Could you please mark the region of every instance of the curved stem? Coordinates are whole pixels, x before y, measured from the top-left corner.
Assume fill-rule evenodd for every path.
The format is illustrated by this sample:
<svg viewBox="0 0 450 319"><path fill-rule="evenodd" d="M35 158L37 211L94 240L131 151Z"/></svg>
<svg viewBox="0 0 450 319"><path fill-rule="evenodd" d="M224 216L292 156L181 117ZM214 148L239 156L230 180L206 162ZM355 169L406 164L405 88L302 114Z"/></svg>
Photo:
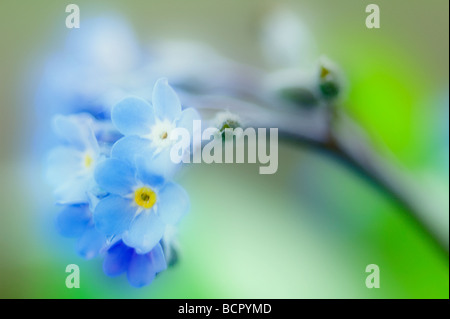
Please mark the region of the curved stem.
<svg viewBox="0 0 450 319"><path fill-rule="evenodd" d="M200 112L209 116L226 109L240 116L245 126L259 128L277 127L281 137L308 145L320 150L325 150L336 156L354 170L364 176L371 182L382 190L410 213L410 217L444 255L448 257L448 224L437 218L442 212L434 199L424 195L422 185L407 172L386 149L375 151L372 142L362 128L343 112L336 108L321 108L305 110L300 108L276 107L267 104L263 105L219 95L192 96L185 96L189 104L196 107Z"/></svg>
<svg viewBox="0 0 450 319"><path fill-rule="evenodd" d="M384 146L378 145L378 151L373 147L373 143L362 129L343 112L339 112L334 119L328 141L322 145L337 155L352 168L360 173L386 193L409 212L411 219L444 254L448 261L448 222L443 222L441 217L443 212L442 208L432 196L427 196L422 184L409 173Z"/></svg>
<svg viewBox="0 0 450 319"><path fill-rule="evenodd" d="M279 135L288 139L331 152L356 171L362 174L400 204L409 212L411 217L448 258L449 240L448 218L446 221L439 202L424 192L420 181L414 178L395 158L388 150L380 145L375 145L363 129L340 109L324 103L311 108L303 108L276 95L270 83L291 77L292 83L298 85L297 70L285 70L282 75L275 75L276 81L271 74L227 59L219 59L217 63L201 65L202 72L196 72L188 75L184 74L179 84L182 94L181 99L185 105L197 108L205 118L212 118L219 112L227 110L240 116L242 120L242 126L261 128L275 127L279 129ZM315 79L311 79L310 84L303 82L307 87L314 87Z"/></svg>

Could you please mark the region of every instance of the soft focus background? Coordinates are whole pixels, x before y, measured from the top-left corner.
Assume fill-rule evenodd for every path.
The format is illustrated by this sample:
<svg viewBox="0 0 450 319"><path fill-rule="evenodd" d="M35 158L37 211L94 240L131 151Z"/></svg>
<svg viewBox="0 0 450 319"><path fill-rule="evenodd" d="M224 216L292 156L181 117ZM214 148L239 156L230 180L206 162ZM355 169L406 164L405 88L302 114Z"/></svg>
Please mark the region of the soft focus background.
<svg viewBox="0 0 450 319"><path fill-rule="evenodd" d="M53 223L56 211L52 204L51 190L40 180L42 165L36 130L41 119L33 104L46 59L62 47L67 36L76 30L65 29L65 1L24 1L2 0L0 6L1 59L0 64L0 297L9 298L309 298L449 298L448 254L443 254L401 207L380 190L334 159L303 146L280 142L278 174L260 176L256 165L193 165L178 179L191 196L191 212L181 223L179 234L182 253L180 264L161 274L150 286L140 289L130 288L124 276L112 279L102 275L101 260L83 261L73 250L74 241L57 236ZM384 142L416 179L423 181L425 195L433 196L446 214L441 220L448 222L448 143L449 2L445 0L424 1L402 0L320 0L270 1L266 0L226 1L195 0L187 1L95 1L95 6L88 1L77 0L81 10L81 29L86 19L111 12L122 15L135 30L138 40L144 45L153 40L176 39L203 41L224 55L250 65L267 68L261 53L257 33L258 21L263 13L282 3L299 17L315 38L316 52L325 54L338 63L346 74L349 90L344 104L375 140ZM376 2L381 8L381 30L370 30L365 27L365 6ZM81 271L81 289L65 288L65 266L72 263L79 264ZM365 266L372 263L379 265L381 272L381 289L367 289L365 285Z"/></svg>

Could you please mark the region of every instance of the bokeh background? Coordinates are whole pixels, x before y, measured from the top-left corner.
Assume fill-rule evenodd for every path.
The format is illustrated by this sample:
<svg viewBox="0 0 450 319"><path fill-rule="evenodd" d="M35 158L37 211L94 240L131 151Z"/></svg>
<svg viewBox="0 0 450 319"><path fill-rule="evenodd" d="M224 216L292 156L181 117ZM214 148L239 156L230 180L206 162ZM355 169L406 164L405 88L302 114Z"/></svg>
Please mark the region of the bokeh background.
<svg viewBox="0 0 450 319"><path fill-rule="evenodd" d="M65 37L74 30L65 29L65 1L24 1L2 0L0 4L0 35L1 41L0 84L0 298L11 298L449 298L448 258L398 204L379 189L335 159L304 146L280 142L278 174L259 175L256 165L200 165L189 167L178 180L191 195L192 211L181 223L179 234L182 253L180 263L162 274L149 286L141 289L130 288L124 276L112 279L102 275L101 258L86 262L74 253L74 241L57 236L52 222L57 210L52 206L51 190L40 180L42 163L35 149L38 116L33 103L45 59L62 46ZM349 87L344 106L367 130L373 138L384 143L417 180L424 184L423 193L433 198L442 209L442 221L448 223L448 116L449 1L377 0L217 1L196 0L186 1L96 1L94 5L88 1L78 0L82 20L111 12L122 15L131 25L142 43L163 39L185 39L205 42L224 55L252 66L266 67L256 33L258 18L274 6L282 4L298 15L314 36L317 52L326 54L341 66L346 75ZM365 6L373 1L381 7L381 30L368 30L365 26ZM65 285L65 266L72 263L79 264L81 272L81 289L67 289ZM379 265L381 272L381 289L367 289L365 267L372 263Z"/></svg>

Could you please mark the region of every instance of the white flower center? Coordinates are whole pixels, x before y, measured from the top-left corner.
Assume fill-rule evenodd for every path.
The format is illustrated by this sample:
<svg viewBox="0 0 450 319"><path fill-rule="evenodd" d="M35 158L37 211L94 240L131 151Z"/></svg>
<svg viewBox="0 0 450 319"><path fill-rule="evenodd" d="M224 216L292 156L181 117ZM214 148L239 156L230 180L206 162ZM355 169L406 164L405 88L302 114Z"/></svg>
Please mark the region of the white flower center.
<svg viewBox="0 0 450 319"><path fill-rule="evenodd" d="M170 133L175 127L174 123L170 122L169 120L165 120L161 121L157 120L155 124L151 128L150 133L146 137L151 140L152 146L159 151L163 149L172 145L174 141L170 140Z"/></svg>

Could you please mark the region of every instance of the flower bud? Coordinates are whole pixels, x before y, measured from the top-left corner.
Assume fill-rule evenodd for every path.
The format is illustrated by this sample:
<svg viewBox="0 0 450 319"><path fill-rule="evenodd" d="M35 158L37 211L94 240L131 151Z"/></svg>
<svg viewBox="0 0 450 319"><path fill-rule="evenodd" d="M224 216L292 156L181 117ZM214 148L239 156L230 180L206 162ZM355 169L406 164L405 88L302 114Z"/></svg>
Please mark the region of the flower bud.
<svg viewBox="0 0 450 319"><path fill-rule="evenodd" d="M342 87L338 70L333 63L325 59L321 59L319 67L319 80L318 87L321 97L326 100L332 100L338 97L342 90Z"/></svg>
<svg viewBox="0 0 450 319"><path fill-rule="evenodd" d="M234 114L228 111L224 111L226 112L221 112L217 114L214 121L215 127L216 127L218 128L220 133L224 135L225 129L229 128L234 129L242 126L240 117L236 114Z"/></svg>

